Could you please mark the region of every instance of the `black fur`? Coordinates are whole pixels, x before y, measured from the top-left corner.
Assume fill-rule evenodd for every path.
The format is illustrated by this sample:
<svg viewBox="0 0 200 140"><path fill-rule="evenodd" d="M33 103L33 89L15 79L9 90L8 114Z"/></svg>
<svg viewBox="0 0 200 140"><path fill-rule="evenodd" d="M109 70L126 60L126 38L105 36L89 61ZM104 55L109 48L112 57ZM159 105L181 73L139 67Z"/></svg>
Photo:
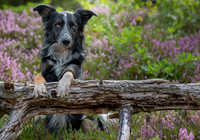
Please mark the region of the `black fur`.
<svg viewBox="0 0 200 140"><path fill-rule="evenodd" d="M66 12L67 11L57 12L55 7L47 5L39 5L33 9L38 12L41 17L44 24L44 29L45 33L44 35L43 46L39 53L40 58L41 56L42 68L42 75L47 82L55 82L60 80L64 74L64 73L68 71L72 72L75 79L82 78L82 74L81 66L82 68L82 63L85 57L83 42L84 41L84 37L83 33L84 27L89 19L93 16L98 16L94 12L87 10L81 9L77 9L74 13ZM69 129L71 123L73 129L79 129L83 119L84 114L56 114L58 115L52 114L54 115L47 115L46 123L50 133L57 132L61 128L62 128L66 125L67 129Z"/></svg>

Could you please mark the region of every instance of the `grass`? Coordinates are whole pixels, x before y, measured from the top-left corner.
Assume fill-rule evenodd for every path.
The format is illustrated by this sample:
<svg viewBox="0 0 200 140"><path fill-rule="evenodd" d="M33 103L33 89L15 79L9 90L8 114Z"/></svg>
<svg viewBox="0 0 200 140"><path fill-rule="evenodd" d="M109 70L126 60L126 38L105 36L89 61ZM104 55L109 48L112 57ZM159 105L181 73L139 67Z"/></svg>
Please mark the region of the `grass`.
<svg viewBox="0 0 200 140"><path fill-rule="evenodd" d="M196 111L178 110L174 111L168 110L170 111L160 111L148 113L143 112L136 114L132 116L131 132L130 139L133 140L155 140L160 139L165 140L178 140L176 139L182 140L186 139L187 140L196 139L200 138L200 121L199 119L200 111ZM84 134L81 130L77 131L72 131L72 129L68 130L62 130L61 137L65 140L79 139L84 140L84 139L107 140L116 140L118 132L118 121L111 120L107 123L108 129L105 129L105 131L97 130L96 131ZM47 133L45 137L44 136L45 131L44 128L44 124L41 120L37 126L33 122L32 118L29 122L27 122L20 137L22 140L29 139L40 139L44 140L55 139L54 136ZM8 116L4 116L0 122L1 126L5 122L5 118L8 118Z"/></svg>

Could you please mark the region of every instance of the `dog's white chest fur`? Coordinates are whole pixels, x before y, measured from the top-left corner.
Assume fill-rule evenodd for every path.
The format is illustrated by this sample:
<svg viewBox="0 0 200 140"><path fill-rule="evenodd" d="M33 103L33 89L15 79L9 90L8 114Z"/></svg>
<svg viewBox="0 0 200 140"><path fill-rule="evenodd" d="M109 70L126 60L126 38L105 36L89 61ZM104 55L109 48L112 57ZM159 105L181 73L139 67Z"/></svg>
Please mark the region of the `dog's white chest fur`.
<svg viewBox="0 0 200 140"><path fill-rule="evenodd" d="M68 124L66 123L70 123L68 121L69 119L67 115L65 114L54 114L53 116L52 114L52 119L50 121L49 125L54 128L62 128Z"/></svg>

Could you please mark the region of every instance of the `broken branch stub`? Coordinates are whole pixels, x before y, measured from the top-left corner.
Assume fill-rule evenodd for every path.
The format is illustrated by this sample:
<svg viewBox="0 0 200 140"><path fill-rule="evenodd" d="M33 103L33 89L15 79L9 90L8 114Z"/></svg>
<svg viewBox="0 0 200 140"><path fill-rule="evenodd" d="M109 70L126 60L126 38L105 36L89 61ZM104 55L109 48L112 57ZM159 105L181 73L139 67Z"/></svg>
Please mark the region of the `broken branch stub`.
<svg viewBox="0 0 200 140"><path fill-rule="evenodd" d="M119 119L119 124L120 122L119 127L117 140L129 140L129 139L131 132L132 116L134 110L133 109L130 105L129 103L128 105L124 105L120 108Z"/></svg>

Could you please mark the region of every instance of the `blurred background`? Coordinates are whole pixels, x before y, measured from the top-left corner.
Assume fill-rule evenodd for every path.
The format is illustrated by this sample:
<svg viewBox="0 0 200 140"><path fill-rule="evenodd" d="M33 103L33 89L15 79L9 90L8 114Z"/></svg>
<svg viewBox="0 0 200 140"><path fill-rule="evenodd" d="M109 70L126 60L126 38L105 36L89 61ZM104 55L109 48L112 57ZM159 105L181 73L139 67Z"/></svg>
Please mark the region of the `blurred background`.
<svg viewBox="0 0 200 140"><path fill-rule="evenodd" d="M92 17L85 28L85 45L88 55L83 66L83 76L87 79L100 79L104 76L104 79L116 80L138 80L154 78L165 78L171 81L184 83L193 82L198 82L200 79L200 74L199 70L200 66L200 41L200 0L17 0L0 0L0 49L2 54L0 80L3 81L9 79L16 82L31 82L36 73L40 73L40 59L36 56L41 47L43 34L41 18L37 13L32 10L39 4L47 4L54 5L58 11L64 10L73 12L78 8L90 9L99 15L99 17ZM11 64L6 64L8 59Z"/></svg>
<svg viewBox="0 0 200 140"><path fill-rule="evenodd" d="M58 6L71 10L75 10L76 8L81 7L80 1L79 3L78 0L51 0L47 1L41 0L16 0L18 1L14 0L1 0L0 2L0 6L1 8L5 8L9 6L11 7L15 6L26 5L32 3L32 4L35 3L44 3L53 5L57 7Z"/></svg>

